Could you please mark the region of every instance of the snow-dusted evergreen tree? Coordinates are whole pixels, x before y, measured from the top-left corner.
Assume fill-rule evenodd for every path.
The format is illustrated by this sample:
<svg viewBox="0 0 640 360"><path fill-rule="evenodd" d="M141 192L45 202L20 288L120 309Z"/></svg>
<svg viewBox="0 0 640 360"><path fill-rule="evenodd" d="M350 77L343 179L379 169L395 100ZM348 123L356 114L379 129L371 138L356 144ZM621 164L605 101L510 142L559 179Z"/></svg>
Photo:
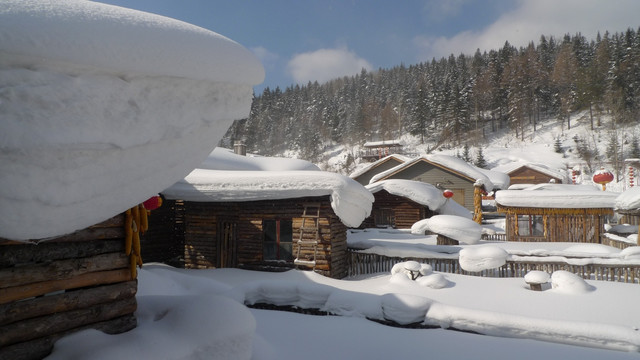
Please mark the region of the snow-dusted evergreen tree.
<svg viewBox="0 0 640 360"><path fill-rule="evenodd" d="M476 166L480 168L485 168L487 165L487 163L484 157L482 147L477 148L476 157L474 164Z"/></svg>

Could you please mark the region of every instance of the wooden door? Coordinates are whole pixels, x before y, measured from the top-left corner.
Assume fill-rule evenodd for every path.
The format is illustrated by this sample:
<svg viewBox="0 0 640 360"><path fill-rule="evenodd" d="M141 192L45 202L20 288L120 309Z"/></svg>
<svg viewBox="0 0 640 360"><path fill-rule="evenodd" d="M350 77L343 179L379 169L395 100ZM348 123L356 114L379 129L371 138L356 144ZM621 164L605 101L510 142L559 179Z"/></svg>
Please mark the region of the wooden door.
<svg viewBox="0 0 640 360"><path fill-rule="evenodd" d="M218 223L217 240L217 267L222 268L226 268L235 267L237 264L237 224L230 220L223 220Z"/></svg>

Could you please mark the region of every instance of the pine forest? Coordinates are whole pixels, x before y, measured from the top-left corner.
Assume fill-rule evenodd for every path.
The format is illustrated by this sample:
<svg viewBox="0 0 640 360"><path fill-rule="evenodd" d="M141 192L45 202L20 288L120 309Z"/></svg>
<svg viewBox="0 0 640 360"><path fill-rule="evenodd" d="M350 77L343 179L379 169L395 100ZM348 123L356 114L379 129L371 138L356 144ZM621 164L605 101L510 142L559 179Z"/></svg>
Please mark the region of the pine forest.
<svg viewBox="0 0 640 360"><path fill-rule="evenodd" d="M596 39L587 39L580 34L566 35L561 39L541 36L537 44L532 42L526 47L517 48L506 42L502 48L485 51L477 50L472 56L461 54L408 66L401 64L390 69L362 70L358 75L335 79L324 84L312 83L302 86L267 88L253 99L250 117L234 123L219 145L230 147L234 140L244 139L248 150L263 155L276 155L295 150L299 157L316 162L326 146L338 144L362 144L367 141L390 140L409 132L432 149L460 146L464 144L482 144L491 132L506 131L521 139L535 131L541 118L555 118L566 130L571 128L571 114L579 110L588 110L592 128L599 125L600 117L607 113L619 126L640 121L640 31L629 28L625 33L598 34Z"/></svg>

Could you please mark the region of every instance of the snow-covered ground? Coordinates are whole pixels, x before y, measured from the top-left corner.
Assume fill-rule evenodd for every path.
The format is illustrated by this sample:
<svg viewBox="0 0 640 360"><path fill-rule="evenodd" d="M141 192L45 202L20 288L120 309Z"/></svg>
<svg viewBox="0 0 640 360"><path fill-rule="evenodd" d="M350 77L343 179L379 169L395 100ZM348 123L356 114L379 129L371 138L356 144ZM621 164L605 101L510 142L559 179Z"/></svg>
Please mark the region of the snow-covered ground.
<svg viewBox="0 0 640 360"><path fill-rule="evenodd" d="M402 273L381 273L355 279L335 280L310 272L294 270L283 273L256 272L236 269L183 270L148 264L140 271L137 314L139 326L127 333L108 336L92 329L58 340L50 359L113 359L135 354L136 359L241 359L268 360L345 358L354 359L373 359L405 357L504 359L574 358L589 359L640 359L640 309L637 305L639 285L596 281L574 284L572 279L556 279L557 286L552 289L550 284L542 291L529 290L523 279L484 278L449 274L430 274L413 281ZM277 311L248 309L242 303L267 303L325 310L341 316L314 316ZM391 319L399 323L427 322L441 329L410 329L390 327L366 319ZM494 335L486 336L444 329L466 329Z"/></svg>

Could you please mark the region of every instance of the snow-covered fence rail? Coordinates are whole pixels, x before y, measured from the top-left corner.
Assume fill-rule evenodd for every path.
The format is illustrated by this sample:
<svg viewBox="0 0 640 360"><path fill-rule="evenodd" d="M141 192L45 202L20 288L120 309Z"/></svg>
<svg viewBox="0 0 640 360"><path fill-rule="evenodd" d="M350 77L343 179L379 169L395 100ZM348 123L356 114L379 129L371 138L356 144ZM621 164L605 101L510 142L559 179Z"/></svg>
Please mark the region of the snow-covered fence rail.
<svg viewBox="0 0 640 360"><path fill-rule="evenodd" d="M494 234L482 234L481 236L481 240L496 241L507 241L507 237L505 233L498 233Z"/></svg>
<svg viewBox="0 0 640 360"><path fill-rule="evenodd" d="M484 277L523 277L528 272L534 270L545 271L549 273L559 270L565 270L576 274L586 279L632 283L640 284L640 264L621 264L593 263L578 265L560 261L546 261L542 259L535 261L507 260L504 266L494 269L490 269L479 272L469 272L462 269L457 258L427 258L405 257L391 257L383 255L361 252L349 249L349 263L348 276L364 275L381 272L390 272L392 267L397 263L411 260L431 265L434 271Z"/></svg>

